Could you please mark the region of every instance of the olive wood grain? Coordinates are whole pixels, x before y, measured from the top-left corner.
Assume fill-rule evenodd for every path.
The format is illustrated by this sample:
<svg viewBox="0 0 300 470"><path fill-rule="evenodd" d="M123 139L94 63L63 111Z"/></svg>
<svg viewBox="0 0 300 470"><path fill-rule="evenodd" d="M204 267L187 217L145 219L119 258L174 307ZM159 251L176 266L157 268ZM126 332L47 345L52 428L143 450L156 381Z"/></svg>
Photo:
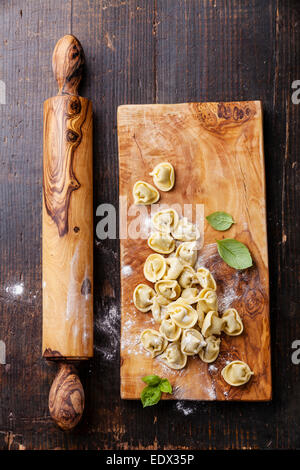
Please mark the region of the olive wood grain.
<svg viewBox="0 0 300 470"><path fill-rule="evenodd" d="M65 94L78 95L78 87L82 77L82 71L85 60L83 50L81 45L77 38L72 35L66 35L57 42L54 50L52 60L52 68L59 87L59 95Z"/></svg>
<svg viewBox="0 0 300 470"><path fill-rule="evenodd" d="M73 364L61 363L59 366L59 371L51 387L49 395L49 408L51 417L62 430L69 430L76 426L81 419L84 408L85 397L83 388L77 374L77 370Z"/></svg>
<svg viewBox="0 0 300 470"><path fill-rule="evenodd" d="M51 414L59 425L64 429L74 426L78 421L82 413L84 400L82 387L73 367L62 362L85 360L93 355L93 218L92 151L92 104L88 99L78 96L78 86L81 80L84 55L79 41L73 36L67 35L60 39L56 45L53 55L53 71L59 86L58 96L50 98L44 102L44 148L43 171L43 308L43 355L46 359L62 361L59 373L52 387L49 400ZM81 401L76 400L76 407L70 399L74 386Z"/></svg>
<svg viewBox="0 0 300 470"><path fill-rule="evenodd" d="M211 365L201 362L199 358L189 358L187 367L179 372L165 366L157 359L153 359L143 350L138 337L145 327L159 329L159 324L152 322L151 313L142 313L136 310L132 301L133 290L138 283L144 282L143 267L144 261L151 252L145 239L124 236L121 240L121 398L138 399L144 384L141 379L144 375L155 374L168 378L173 386L173 395L163 395L167 399L214 400L270 400L271 391L268 264L266 228L265 183L261 103L257 101L222 103L190 103L170 105L129 105L119 107L118 116L120 195L123 204L126 196L128 208L133 204L132 189L137 179L152 183L151 171L159 162L168 161L174 165L176 176L175 188L167 193L161 193L160 204L177 205L192 204L194 217L196 204L203 204L205 217L215 211L226 211L233 216L235 223L227 232L217 232L205 221L204 246L199 253L201 264L210 269L215 276L221 313L230 306L238 310L244 322L244 333L236 337L222 336L221 350L217 361ZM254 261L253 267L243 271L236 271L225 264L217 253L216 240L226 237L239 239L249 247ZM224 382L220 373L226 362L239 359L248 363L256 375L244 387L231 387ZM148 213L139 216L141 230L150 226L147 222L150 212L148 207ZM128 232L133 219L133 211L127 211ZM126 217L125 210L123 206L122 216Z"/></svg>

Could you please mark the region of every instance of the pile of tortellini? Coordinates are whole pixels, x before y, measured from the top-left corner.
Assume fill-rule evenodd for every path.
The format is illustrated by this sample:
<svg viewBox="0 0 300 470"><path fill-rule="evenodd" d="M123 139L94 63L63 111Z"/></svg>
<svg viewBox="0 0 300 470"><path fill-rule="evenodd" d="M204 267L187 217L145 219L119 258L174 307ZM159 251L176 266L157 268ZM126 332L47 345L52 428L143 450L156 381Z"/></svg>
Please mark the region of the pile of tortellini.
<svg viewBox="0 0 300 470"><path fill-rule="evenodd" d="M201 237L197 227L185 218L180 219L178 214L172 207L155 213L151 220L154 230L148 239L148 245L155 253L148 256L145 262L143 271L146 280L154 284L154 288L142 283L136 286L133 295L134 306L141 312L151 312L154 319L159 325L159 330L148 328L141 333L141 341L145 350L151 353L152 357L157 357L170 368L179 370L186 367L188 356L198 355L201 360L207 363L215 362L219 354L222 333L232 336L240 335L243 331L243 323L236 309L230 307L220 317L218 313L218 301L216 291L216 282L211 272L204 267L194 269L197 258L197 240ZM234 361L226 366L222 372L223 379L232 385L240 385L247 382L253 374L248 365L240 361ZM155 200L152 194L150 200Z"/></svg>
<svg viewBox="0 0 300 470"><path fill-rule="evenodd" d="M187 356L198 354L202 361L209 363L215 361L219 353L221 332L234 336L241 334L243 330L243 323L237 311L232 308L225 311L220 318L218 314L218 302L216 292L216 283L212 274L204 267L199 267L196 272L194 268L197 257L196 239L200 236L195 226L185 219L180 219L175 209L166 209L156 213L152 220L153 227L157 230L151 234L148 240L149 247L157 253L149 255L144 264L144 275L147 280L154 284L154 289L146 284L140 284L135 288L133 298L136 308L142 312L152 312L153 317L160 325L159 331L147 329L142 332L141 339L144 348L151 353L153 357L161 354L161 358L170 368L181 369L187 364ZM181 242L176 248L176 240Z"/></svg>

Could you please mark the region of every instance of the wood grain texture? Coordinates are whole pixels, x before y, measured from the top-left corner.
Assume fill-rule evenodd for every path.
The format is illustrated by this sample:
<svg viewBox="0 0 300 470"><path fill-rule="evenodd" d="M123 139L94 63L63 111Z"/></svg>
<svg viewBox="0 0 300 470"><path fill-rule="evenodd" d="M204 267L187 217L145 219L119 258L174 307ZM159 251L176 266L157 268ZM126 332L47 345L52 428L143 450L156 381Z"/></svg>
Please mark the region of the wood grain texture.
<svg viewBox="0 0 300 470"><path fill-rule="evenodd" d="M81 45L77 38L72 35L64 35L57 43L54 50L52 58L52 68L59 87L58 95L62 95L66 94L73 95L78 95L78 87L82 77L82 73L84 62L85 62L84 53Z"/></svg>
<svg viewBox="0 0 300 470"><path fill-rule="evenodd" d="M42 228L43 250L42 254L43 272L43 340L42 351L45 358L59 361L59 371L51 387L49 397L49 408L51 417L62 430L71 430L76 426L82 417L84 406L84 394L82 386L74 366L65 361L86 360L93 355L93 203L92 193L93 183L92 158L92 106L90 101L78 96L78 86L81 81L84 55L80 42L72 35L65 35L56 44L52 58L53 71L59 87L58 96L48 99L44 104L44 128L43 137L44 145L43 168L43 219Z"/></svg>
<svg viewBox="0 0 300 470"><path fill-rule="evenodd" d="M50 390L49 399L49 408L51 417L62 430L71 430L76 426L82 417L84 406L84 391L81 383L78 377L78 373L74 365L72 364L61 363L59 372L55 378Z"/></svg>
<svg viewBox="0 0 300 470"><path fill-rule="evenodd" d="M196 358L190 359L186 368L181 371L170 370L157 360L153 360L141 347L138 335L146 328L158 328L151 315L138 312L132 302L133 291L137 284L144 282L143 265L151 250L147 245L144 235L137 239L130 236L130 226L137 215L123 207L122 218L127 218L128 236L121 239L121 398L138 399L144 386L141 377L151 374L167 377L175 390L174 394L163 398L195 400L271 400L271 384L268 264L266 228L265 185L261 102L235 102L230 103L198 103L166 105L121 106L118 111L120 205L123 198L127 197L128 208L133 205L132 188L136 180L152 181L148 174L160 161L169 161L175 167L176 183L172 191L161 195L160 203L172 207L178 204L183 214L185 204L192 204L192 222L196 220L197 205L203 204L205 216L220 209L230 213L236 222L225 234L216 232L206 223L204 235L204 247L198 253L202 265L211 270L216 280L220 305L234 306L241 315L245 328L244 333L237 338L227 337L222 338L220 355L212 367ZM254 267L240 273L229 267L219 258L214 240L227 237L236 238L248 245L254 260ZM244 387L235 388L226 385L219 374L227 362L238 359L245 361L255 373L254 378ZM147 234L147 225L150 209L139 217L140 233Z"/></svg>
<svg viewBox="0 0 300 470"><path fill-rule="evenodd" d="M3 0L0 4L0 38L1 44L0 77L6 84L6 106L0 105L0 210L1 214L0 235L0 336L7 346L6 365L0 365L0 449L167 449L299 448L300 436L299 405L300 367L291 362L292 342L300 336L299 311L299 290L296 274L299 270L299 215L299 142L300 106L291 102L291 82L300 78L299 1L280 2L276 0L192 0L100 0L96 2L81 0L24 2ZM188 414L184 415L172 400L144 410L139 402L120 400L119 363L119 240L95 240L94 282L95 286L95 355L82 375L86 398L86 409L82 421L72 433L65 433L53 424L47 407L48 393L57 369L40 358L42 318L41 257L42 102L58 92L51 70L51 54L57 40L67 32L79 37L85 52L87 72L81 86L81 94L94 102L94 208L104 201L118 205L118 157L116 123L117 106L123 104L262 100L264 112L264 131L266 164L273 386L273 401L268 403L181 402ZM22 295L15 295L14 287L24 283ZM109 333L107 324L114 326Z"/></svg>
<svg viewBox="0 0 300 470"><path fill-rule="evenodd" d="M85 359L93 355L93 201L92 180L92 106L89 100L78 96L65 94L48 99L44 105L44 148L43 171L43 230L42 234L43 244L43 344L42 348L44 357L50 358ZM55 68L56 73L60 74L59 69Z"/></svg>

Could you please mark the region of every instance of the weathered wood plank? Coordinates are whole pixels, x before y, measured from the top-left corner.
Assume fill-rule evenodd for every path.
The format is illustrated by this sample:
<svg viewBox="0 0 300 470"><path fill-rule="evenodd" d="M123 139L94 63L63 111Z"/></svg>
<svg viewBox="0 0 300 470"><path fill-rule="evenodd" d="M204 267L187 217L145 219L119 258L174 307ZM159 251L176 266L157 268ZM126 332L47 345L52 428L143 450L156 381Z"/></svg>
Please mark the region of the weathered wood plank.
<svg viewBox="0 0 300 470"><path fill-rule="evenodd" d="M38 435L41 431L41 424L48 423L44 429L43 446L47 446L47 433L53 426L50 421L47 406L47 391L53 376L50 369L41 358L41 329L42 325L41 288L41 246L42 116L44 99L56 93L57 87L53 78L51 63L51 55L57 39L70 29L71 1L62 3L58 1L51 2L38 1L34 2L2 2L0 7L1 49L1 79L6 83L6 105L0 105L1 120L0 133L1 146L0 199L1 203L0 254L1 264L0 271L0 293L1 307L0 338L6 341L6 366L0 365L0 395L1 399L0 430L9 433L10 448L14 448L12 440L21 443L27 448L35 448L35 439L26 428L28 424Z"/></svg>

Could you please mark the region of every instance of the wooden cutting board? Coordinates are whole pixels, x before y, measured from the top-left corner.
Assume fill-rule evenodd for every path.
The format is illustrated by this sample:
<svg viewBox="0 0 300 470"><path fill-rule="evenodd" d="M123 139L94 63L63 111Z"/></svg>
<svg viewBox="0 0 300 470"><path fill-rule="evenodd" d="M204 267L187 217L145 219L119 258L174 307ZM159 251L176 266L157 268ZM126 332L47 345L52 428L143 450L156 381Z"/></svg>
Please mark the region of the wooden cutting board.
<svg viewBox="0 0 300 470"><path fill-rule="evenodd" d="M174 394L163 399L267 401L271 399L271 381L268 265L266 221L265 183L262 118L262 107L259 101L222 103L190 103L170 105L127 105L119 107L118 116L121 261L121 397L125 399L138 399L145 384L141 381L141 377L151 374L167 377L173 386ZM135 309L132 298L135 286L141 282L146 282L143 275L143 263L151 251L145 239L135 239L125 234L134 232L137 206L133 206L132 188L137 179L152 183L152 177L148 175L157 163L168 160L176 170L176 183L173 191L162 193L160 203L169 205L182 204L204 204L204 216L216 211L226 211L232 215L236 223L227 232L216 232L204 221L204 246L199 253L201 264L211 270L216 280L220 311L232 306L238 310L244 322L244 333L237 337L222 336L221 349L218 359L212 364L203 363L198 357L188 359L188 366L180 371L171 370L156 359L152 359L143 349L138 337L145 328L159 328L158 324L153 323L151 313L141 313ZM228 237L236 238L249 246L255 266L243 271L236 271L224 263L218 254L215 240ZM238 359L244 360L256 374L247 385L240 387L231 387L224 382L220 372L227 362ZM145 232L149 223L150 206L145 214L141 214L140 229Z"/></svg>

